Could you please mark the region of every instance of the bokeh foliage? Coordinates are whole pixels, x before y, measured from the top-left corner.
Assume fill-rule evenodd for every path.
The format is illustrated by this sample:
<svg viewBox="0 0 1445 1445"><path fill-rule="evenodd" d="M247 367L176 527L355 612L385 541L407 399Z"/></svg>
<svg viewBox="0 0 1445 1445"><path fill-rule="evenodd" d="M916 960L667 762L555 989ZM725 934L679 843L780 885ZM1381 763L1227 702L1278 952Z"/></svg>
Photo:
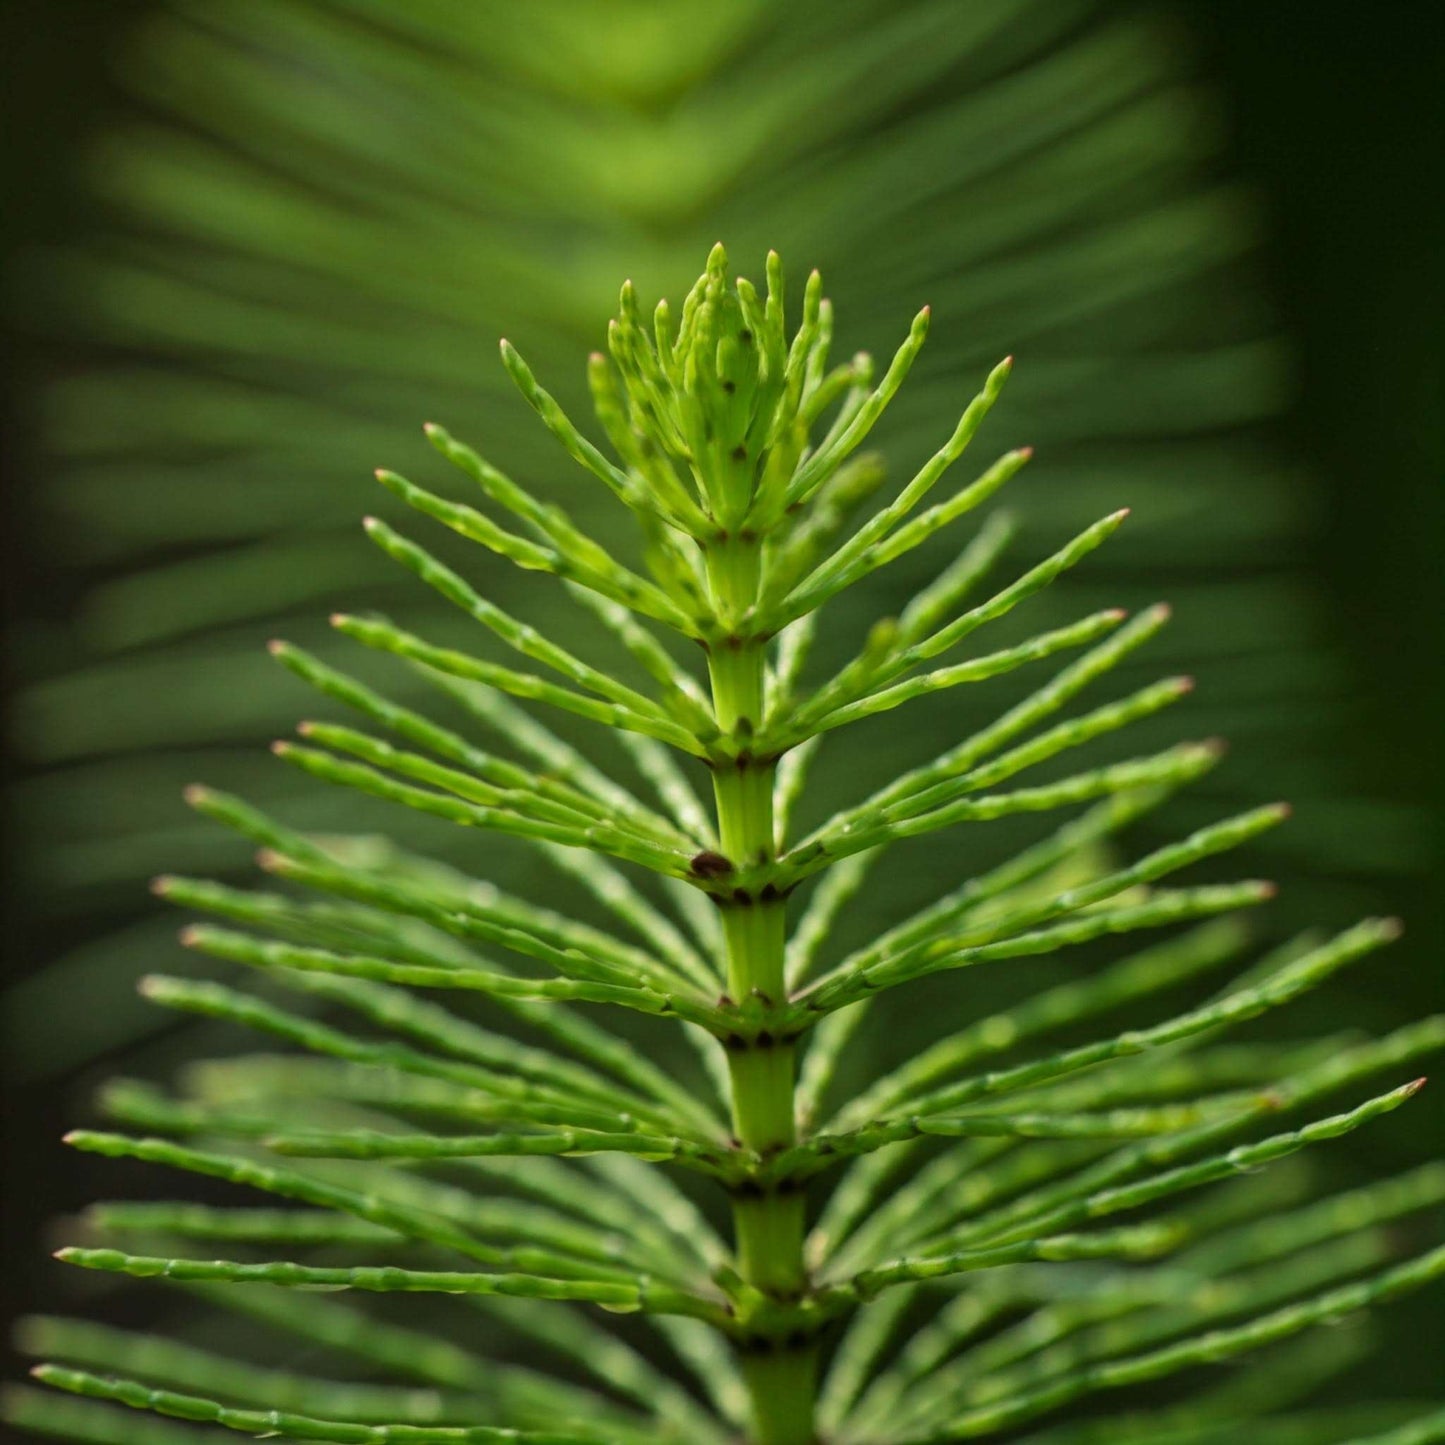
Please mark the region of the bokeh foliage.
<svg viewBox="0 0 1445 1445"><path fill-rule="evenodd" d="M525 413L489 360L504 329L576 400L584 390L574 359L595 336L620 273L652 293L675 291L717 235L740 257L772 245L827 272L853 345L883 347L890 321L925 299L951 321L885 438L902 471L924 454L918 423L948 411L986 360L1019 354L1008 425L1040 449L1019 508L1019 548L1055 542L1121 499L1136 513L1102 567L1058 606L1173 599L1178 617L1161 664L1199 673L1198 727L1230 734L1238 752L1197 806L1281 793L1303 804L1312 826L1277 837L1316 864L1371 868L1405 861L1410 840L1389 813L1340 795L1328 752L1330 713L1347 684L1300 569L1300 540L1318 521L1294 467L1261 444L1289 383L1252 257L1261 224L1251 196L1219 173L1220 117L1212 98L1181 70L1177 33L1154 14L1100 12L1066 3L911 4L619 6L601 24L595 6L279 3L159 5L115 62L138 100L134 117L95 141L90 167L115 220L104 234L38 266L48 323L66 328L96 359L49 387L49 538L86 595L74 628L34 635L21 662L33 682L18 715L19 742L36 769L15 803L28 837L26 886L42 908L95 918L98 941L55 965L14 1002L21 1065L55 1067L131 1038L156 1020L132 1000L133 981L169 943L169 923L131 912L142 879L166 866L234 868L243 858L189 822L175 797L198 773L324 829L368 826L322 794L296 798L256 747L296 711L297 695L260 649L276 630L312 643L331 604L388 606L394 585L351 521L374 502L368 471L428 416L466 430L529 483L554 475ZM886 728L856 755L864 777L896 771ZM943 708L908 741L924 757L958 729ZM941 885L916 873L891 879L897 912ZM600 501L578 489L581 518L607 532ZM521 612L528 605L501 571L486 584ZM54 1003L79 990L90 1003L81 1019ZM940 861L953 877L971 866L963 850Z"/></svg>

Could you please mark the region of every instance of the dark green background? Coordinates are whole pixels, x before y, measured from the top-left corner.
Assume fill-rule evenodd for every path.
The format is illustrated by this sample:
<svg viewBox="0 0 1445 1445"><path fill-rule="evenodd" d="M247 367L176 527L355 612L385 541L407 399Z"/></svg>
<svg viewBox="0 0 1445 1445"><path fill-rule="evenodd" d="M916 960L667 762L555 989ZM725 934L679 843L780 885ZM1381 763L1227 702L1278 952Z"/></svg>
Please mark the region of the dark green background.
<svg viewBox="0 0 1445 1445"><path fill-rule="evenodd" d="M1259 187L1273 232L1265 260L1275 299L1299 353L1299 394L1284 424L1314 486L1325 490L1329 522L1307 559L1329 607L1328 626L1352 658L1356 692L1339 734L1338 778L1348 793L1408 805L1439 799L1441 715L1440 474L1441 74L1437 3L1208 3L1173 6L1187 22L1181 37L1222 92L1232 119L1232 164ZM72 148L122 104L108 77L112 41L145 6L140 0L23 0L3 7L5 220L0 239L7 252L82 234L96 219L67 181ZM58 1272L42 1249L41 1222L88 1197L90 1168L55 1145L72 1109L65 1090L46 1085L5 1099L4 1272L6 1304L25 1309L42 1303ZM7 616L32 620L64 615L73 598L36 539L33 375L57 359L48 342L23 334L5 339L3 581ZM1438 832L1433 867L1390 880L1340 878L1342 887L1366 886L1411 926L1411 966L1388 973L1395 1007L1423 1014L1445 1002ZM93 923L28 919L22 898L6 893L4 929L8 978L38 964ZM1445 1324L1437 1303L1392 1332L1385 1360L1424 1391L1445 1354ZM6 835L7 862L25 848L24 837ZM1437 1152L1444 1141L1435 1136L1416 1152Z"/></svg>

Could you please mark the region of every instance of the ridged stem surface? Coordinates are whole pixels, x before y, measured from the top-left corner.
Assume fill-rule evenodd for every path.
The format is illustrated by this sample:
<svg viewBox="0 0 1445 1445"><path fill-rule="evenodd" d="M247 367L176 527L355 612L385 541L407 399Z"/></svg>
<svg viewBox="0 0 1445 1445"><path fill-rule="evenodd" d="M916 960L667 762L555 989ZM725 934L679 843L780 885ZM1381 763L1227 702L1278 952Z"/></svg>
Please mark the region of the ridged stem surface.
<svg viewBox="0 0 1445 1445"><path fill-rule="evenodd" d="M728 1052L733 1130L740 1145L767 1155L795 1145L796 1046L764 1035L732 1046ZM805 1200L801 1190L762 1190L734 1195L733 1215L739 1270L746 1283L783 1302L799 1297L808 1284L804 1262ZM816 1348L762 1342L744 1351L741 1365L750 1392L755 1445L813 1445ZM739 1002L759 996L767 1003L781 1002L785 993L785 902L739 890L722 904L728 994ZM744 752L735 766L720 766L713 772L719 837L725 857L738 869L750 867L774 857L774 763L753 760ZM746 640L716 647L710 657L710 674L718 722L726 731L761 723L764 703L764 655L762 643ZM755 560L737 555L718 568L711 580L741 611L756 580Z"/></svg>

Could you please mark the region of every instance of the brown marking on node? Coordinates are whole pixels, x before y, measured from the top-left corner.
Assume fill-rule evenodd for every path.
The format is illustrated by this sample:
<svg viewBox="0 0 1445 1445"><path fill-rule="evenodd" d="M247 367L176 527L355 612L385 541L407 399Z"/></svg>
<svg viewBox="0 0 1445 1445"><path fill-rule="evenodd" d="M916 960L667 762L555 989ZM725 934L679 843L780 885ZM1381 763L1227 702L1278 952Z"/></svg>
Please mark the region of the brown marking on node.
<svg viewBox="0 0 1445 1445"><path fill-rule="evenodd" d="M703 878L716 878L726 876L734 871L733 863L724 856L711 850L702 850L690 860L689 869L695 876Z"/></svg>

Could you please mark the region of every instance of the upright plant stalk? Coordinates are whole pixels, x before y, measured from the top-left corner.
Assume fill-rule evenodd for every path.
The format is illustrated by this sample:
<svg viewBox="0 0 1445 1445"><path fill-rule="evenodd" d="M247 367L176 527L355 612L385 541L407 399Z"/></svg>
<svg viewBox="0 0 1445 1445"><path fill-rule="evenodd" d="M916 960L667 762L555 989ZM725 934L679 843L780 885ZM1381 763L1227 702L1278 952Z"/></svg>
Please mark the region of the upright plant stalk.
<svg viewBox="0 0 1445 1445"><path fill-rule="evenodd" d="M1279 1049L1219 1042L1225 1029L1287 1004L1395 937L1390 919L1284 946L1165 1018L1034 1052L1038 1041L1240 962L1248 934L1231 916L1272 896L1262 881L1176 883L1173 876L1281 824L1284 806L1256 807L1127 861L1124 831L1218 761L1216 742L1190 743L1072 771L1058 761L1180 701L1191 683L1172 677L1076 712L1075 700L1158 633L1169 613L1108 609L958 658L955 650L1089 556L1124 520L1114 511L995 591L984 584L1009 535L987 523L933 582L871 631L832 677L807 678L809 630L827 602L985 504L1029 459L1009 451L942 501L923 505L977 433L1012 369L997 365L932 458L851 532L851 517L884 479L861 445L905 379L930 325L925 308L888 366L829 360L833 318L814 272L790 337L779 260L768 257L766 296L730 274L720 246L675 318L664 302L646 325L631 286L588 380L615 462L582 433L504 341L505 368L564 451L638 517L644 554L635 568L436 425L427 436L482 492L488 512L378 472L402 502L521 568L560 577L631 658L627 675L524 623L383 519L367 521L368 536L521 662L439 646L382 618L335 617L341 634L402 661L460 710L443 724L287 642L271 649L286 669L384 735L320 719L274 750L307 775L538 851L608 912L605 927L548 909L390 843L303 835L237 799L197 787L190 802L259 846L267 889L165 877L157 892L220 921L186 928L188 946L265 977L260 991L192 978L147 978L154 1002L260 1031L288 1048L195 1066L177 1096L133 1081L108 1089L103 1106L139 1134L77 1130L76 1148L185 1170L280 1197L286 1209L104 1205L62 1260L87 1268L179 1281L345 1354L387 1383L359 1385L251 1367L169 1343L47 1318L26 1326L41 1381L83 1399L58 1414L25 1395L13 1418L87 1441L128 1441L112 1405L263 1435L373 1445L728 1445L925 1445L1010 1432L1083 1398L1269 1346L1445 1275L1445 1249L1398 1263L1385 1223L1445 1201L1439 1168L1300 1207L1290 1194L1222 1183L1366 1126L1412 1099L1423 1081L1396 1072L1445 1042L1445 1020L1426 1020L1383 1040L1327 1039ZM929 696L1046 663L1048 678L982 728L796 838L789 817L825 735ZM840 1100L838 1069L878 997L915 981L1153 930L1161 937L988 1018L962 1000L963 1025ZM957 825L1043 813L1033 842L840 958L825 959L832 925L882 851ZM567 1361L565 1380L477 1361L452 1332L377 1322L354 1295L442 1295L497 1315ZM1275 1371L1245 1399L1204 1396L1142 1431L1137 1414L1101 1417L1101 1439L1171 1438L1242 1417L1300 1440L1288 1382L1320 1367L1308 1349L1301 1372ZM596 1021L599 1006L685 1024L717 1089L709 1096ZM614 733L655 798L611 776L521 704L553 708ZM685 1389L581 1308L649 1316L696 1389ZM697 1173L730 1202L731 1231L654 1165ZM1432 1415L1381 1418L1380 1441L1442 1439ZM280 1306L218 1285L348 1292ZM707 681L673 660L656 627L703 651ZM479 1011L443 1009L418 991L471 995ZM1363 1080L1396 1071L1394 1086L1359 1099ZM714 815L695 789L710 773ZM510 1013L533 1041L496 1026Z"/></svg>
<svg viewBox="0 0 1445 1445"><path fill-rule="evenodd" d="M800 1299L806 1287L804 1194L796 1186L746 1184L733 1190L732 1211L739 1272L744 1282L786 1304ZM795 1145L796 1042L763 1034L726 1040L733 1132L741 1147L765 1159ZM727 991L733 999L757 999L766 1009L785 997L785 900L769 893L739 889L731 896L718 896L725 942ZM768 1342L743 1356L758 1445L808 1445L812 1441L816 1341ZM732 766L722 765L713 772L719 835L724 854L766 868L774 862L776 763L741 753ZM714 700L720 724L729 729L760 730L765 686L763 649L757 642L727 639L708 659ZM751 559L742 559L740 569L757 575Z"/></svg>

